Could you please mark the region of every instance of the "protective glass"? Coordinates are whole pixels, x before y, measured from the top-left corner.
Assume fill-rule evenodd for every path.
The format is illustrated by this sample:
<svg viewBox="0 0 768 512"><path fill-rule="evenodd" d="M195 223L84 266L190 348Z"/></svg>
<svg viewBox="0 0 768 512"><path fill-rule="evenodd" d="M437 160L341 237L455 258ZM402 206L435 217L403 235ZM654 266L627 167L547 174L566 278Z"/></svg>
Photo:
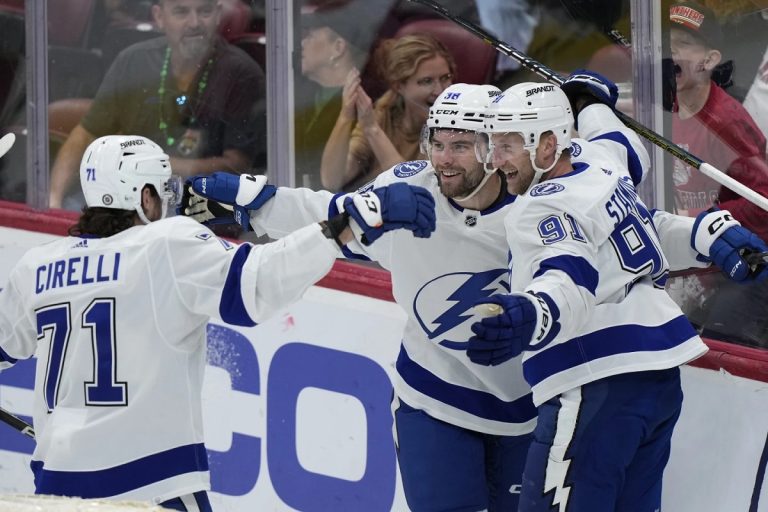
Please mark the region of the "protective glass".
<svg viewBox="0 0 768 512"><path fill-rule="evenodd" d="M475 149L477 133L465 130L440 129L441 132L451 134L446 137L441 135L441 140L435 140L434 131L429 129L422 130L421 142L422 152L426 154L430 160L435 156L449 156L452 158L461 158L467 155L477 154Z"/></svg>
<svg viewBox="0 0 768 512"><path fill-rule="evenodd" d="M520 155L525 150L523 134L515 132L508 132L504 133L482 134L486 140L476 144L476 151L481 162L489 163L495 160L507 160Z"/></svg>

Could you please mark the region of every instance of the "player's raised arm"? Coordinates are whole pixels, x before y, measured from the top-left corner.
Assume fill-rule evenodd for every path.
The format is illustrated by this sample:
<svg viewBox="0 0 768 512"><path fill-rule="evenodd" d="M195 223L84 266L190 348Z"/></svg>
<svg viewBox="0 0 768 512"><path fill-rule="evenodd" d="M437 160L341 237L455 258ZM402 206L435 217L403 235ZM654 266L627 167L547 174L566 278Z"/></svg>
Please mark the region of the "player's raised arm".
<svg viewBox="0 0 768 512"><path fill-rule="evenodd" d="M407 229L419 237L427 237L434 229L434 199L426 189L401 182L376 186L365 192L335 196L326 192L316 192L306 189L277 188L268 184L265 176L235 175L223 172L217 172L210 176L200 176L191 178L186 182L184 196L178 212L206 224L212 224L224 222L237 222L245 229L254 226L281 224L283 229L264 229L272 237L282 236L287 223L302 223L322 221L341 214L351 217L350 226L357 241L367 246L384 233L396 229ZM261 219L262 215L272 220Z"/></svg>
<svg viewBox="0 0 768 512"><path fill-rule="evenodd" d="M635 185L639 184L647 172L650 164L650 158L637 133L624 125L615 114L618 89L614 83L600 74L586 70L577 70L569 76L563 84L562 89L571 103L575 120L575 125L580 137L606 149L626 167ZM573 154L574 160L578 161L579 154Z"/></svg>

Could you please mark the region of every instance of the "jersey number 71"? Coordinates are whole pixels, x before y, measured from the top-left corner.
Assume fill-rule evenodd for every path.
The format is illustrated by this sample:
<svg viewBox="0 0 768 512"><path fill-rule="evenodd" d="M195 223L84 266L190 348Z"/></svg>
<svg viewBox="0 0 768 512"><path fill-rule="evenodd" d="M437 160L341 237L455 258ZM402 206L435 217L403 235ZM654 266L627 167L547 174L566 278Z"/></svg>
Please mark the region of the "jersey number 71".
<svg viewBox="0 0 768 512"><path fill-rule="evenodd" d="M93 379L84 383L84 401L87 406L116 406L127 405L127 383L117 381L116 372L115 298L99 298L92 301L81 314L81 325L83 329L90 331L90 339L93 356ZM44 387L45 400L49 413L56 406L71 335L71 306L68 302L39 308L36 312L38 342L49 340L48 357L46 367Z"/></svg>

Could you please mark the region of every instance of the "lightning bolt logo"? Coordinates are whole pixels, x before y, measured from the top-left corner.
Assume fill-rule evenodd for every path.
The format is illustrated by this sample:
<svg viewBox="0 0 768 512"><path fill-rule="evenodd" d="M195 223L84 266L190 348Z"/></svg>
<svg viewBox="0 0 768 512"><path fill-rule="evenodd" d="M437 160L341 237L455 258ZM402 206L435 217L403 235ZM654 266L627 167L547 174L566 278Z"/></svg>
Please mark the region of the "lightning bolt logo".
<svg viewBox="0 0 768 512"><path fill-rule="evenodd" d="M571 487L566 482L571 460L567 455L575 434L582 397L580 387L561 394L561 408L557 415L555 435L551 445L545 475L544 494L551 494L552 499L551 508L563 512L567 510Z"/></svg>
<svg viewBox="0 0 768 512"><path fill-rule="evenodd" d="M434 340L444 347L456 350L467 350L467 339L472 335L466 321L472 317L471 308L475 300L499 293L505 293L510 290L507 281L508 269L496 269L477 273L462 272L440 276L425 284L414 297L414 315L430 340Z"/></svg>

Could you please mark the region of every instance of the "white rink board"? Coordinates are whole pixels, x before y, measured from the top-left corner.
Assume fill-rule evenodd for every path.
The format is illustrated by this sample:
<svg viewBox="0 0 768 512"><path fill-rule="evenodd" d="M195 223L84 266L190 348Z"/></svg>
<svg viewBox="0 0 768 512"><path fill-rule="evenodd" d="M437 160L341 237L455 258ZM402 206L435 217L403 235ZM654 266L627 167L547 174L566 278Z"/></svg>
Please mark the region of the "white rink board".
<svg viewBox="0 0 768 512"><path fill-rule="evenodd" d="M314 286L300 302L253 329L231 328L214 323L209 331L209 362L204 392L205 427L213 481L212 501L216 512L287 511L341 511L406 510L392 446L388 375L392 374L405 315L394 303ZM768 384L713 371L684 367L683 381L686 400L673 442L672 456L665 478L663 510L679 512L768 511L768 498L758 479L768 431ZM0 424L0 494L33 492L28 453L31 446L16 432ZM15 369L13 379L0 374L0 406L26 416L32 411L31 372ZM0 287L25 248L55 237L0 227Z"/></svg>

